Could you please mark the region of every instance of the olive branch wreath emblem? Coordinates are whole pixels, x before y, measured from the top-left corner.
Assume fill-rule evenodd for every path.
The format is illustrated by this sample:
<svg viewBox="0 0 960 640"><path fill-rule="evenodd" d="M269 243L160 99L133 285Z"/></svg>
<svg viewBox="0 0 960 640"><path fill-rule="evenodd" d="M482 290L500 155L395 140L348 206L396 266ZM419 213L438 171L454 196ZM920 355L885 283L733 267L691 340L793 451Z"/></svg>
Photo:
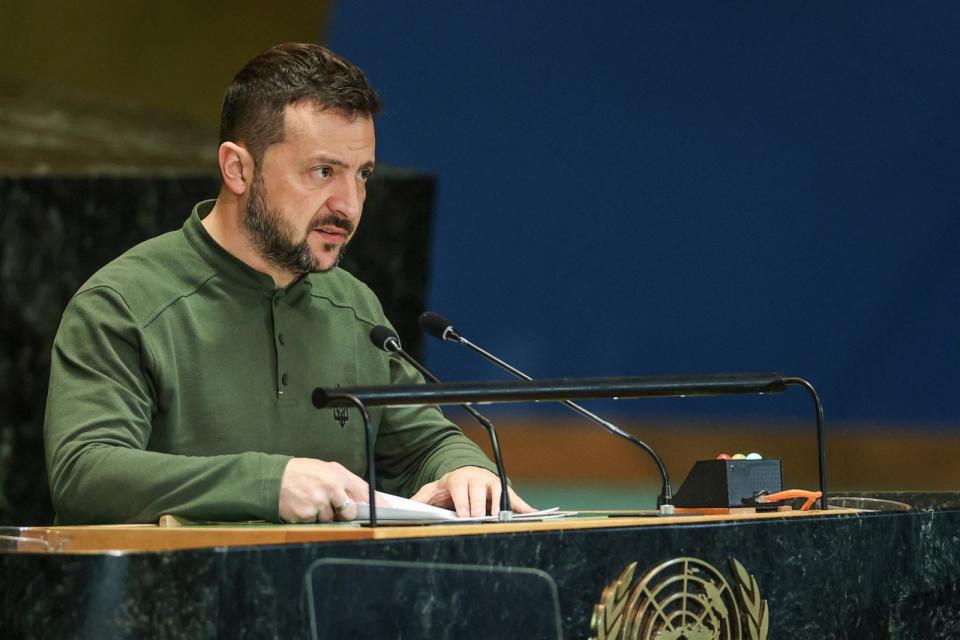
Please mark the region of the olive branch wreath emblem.
<svg viewBox="0 0 960 640"><path fill-rule="evenodd" d="M731 557L728 562L735 581L732 588L713 566L694 558L677 558L656 566L634 582L638 562L631 562L619 576L604 588L599 603L595 604L591 622L591 640L607 640L661 638L666 639L699 638L767 640L769 628L769 609L767 601L763 599L757 581L738 560ZM683 568L680 574L663 578L667 569Z"/></svg>
<svg viewBox="0 0 960 640"><path fill-rule="evenodd" d="M737 583L737 590L746 627L750 640L766 640L769 627L769 608L766 600L762 599L757 581L745 568L739 561L731 557L729 562Z"/></svg>

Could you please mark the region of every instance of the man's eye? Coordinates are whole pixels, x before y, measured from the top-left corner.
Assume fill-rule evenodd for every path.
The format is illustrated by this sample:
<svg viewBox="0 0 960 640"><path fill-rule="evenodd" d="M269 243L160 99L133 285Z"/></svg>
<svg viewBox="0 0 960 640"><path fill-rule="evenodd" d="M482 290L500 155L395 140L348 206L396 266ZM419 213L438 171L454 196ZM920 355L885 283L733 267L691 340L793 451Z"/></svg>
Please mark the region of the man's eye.
<svg viewBox="0 0 960 640"><path fill-rule="evenodd" d="M373 171L369 169L365 169L358 172L358 179L362 182L366 182L372 175Z"/></svg>
<svg viewBox="0 0 960 640"><path fill-rule="evenodd" d="M332 174L332 169L329 167L319 167L313 170L314 175L324 178L329 178Z"/></svg>

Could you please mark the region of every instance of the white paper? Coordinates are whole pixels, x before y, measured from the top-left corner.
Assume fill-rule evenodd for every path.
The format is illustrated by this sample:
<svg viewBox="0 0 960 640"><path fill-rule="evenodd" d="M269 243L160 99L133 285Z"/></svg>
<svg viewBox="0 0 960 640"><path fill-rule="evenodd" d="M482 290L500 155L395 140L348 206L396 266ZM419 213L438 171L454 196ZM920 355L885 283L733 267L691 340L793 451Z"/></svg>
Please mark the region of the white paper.
<svg viewBox="0 0 960 640"><path fill-rule="evenodd" d="M493 516L471 517L460 517L454 511L437 507L390 494L378 492L378 496L387 505L377 504L377 520L424 521L490 522L497 522L500 518ZM554 519L573 515L577 512L567 511L560 511L558 506L547 509L524 514L514 513L512 521ZM358 502L356 520L364 521L369 519L369 504L364 502Z"/></svg>

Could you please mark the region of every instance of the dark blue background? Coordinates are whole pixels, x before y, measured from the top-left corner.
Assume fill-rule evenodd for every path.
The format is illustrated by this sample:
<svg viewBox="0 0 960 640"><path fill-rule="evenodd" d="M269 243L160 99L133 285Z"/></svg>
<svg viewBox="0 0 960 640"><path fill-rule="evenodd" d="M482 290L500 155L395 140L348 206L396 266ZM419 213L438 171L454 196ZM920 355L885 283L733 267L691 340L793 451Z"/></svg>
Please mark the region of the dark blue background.
<svg viewBox="0 0 960 640"><path fill-rule="evenodd" d="M777 370L811 379L823 393L830 420L959 425L955 388L960 370L957 326L960 236L960 6L955 3L689 2L685 3L439 2L343 2L337 6L328 40L333 48L363 67L386 100L388 110L378 123L378 159L435 171L440 176L430 297L432 306L452 318L463 333L539 377ZM617 405L620 411L798 414L810 410L801 393L798 398L634 401ZM426 359L439 375L451 380L500 377L496 371L454 346L432 342Z"/></svg>

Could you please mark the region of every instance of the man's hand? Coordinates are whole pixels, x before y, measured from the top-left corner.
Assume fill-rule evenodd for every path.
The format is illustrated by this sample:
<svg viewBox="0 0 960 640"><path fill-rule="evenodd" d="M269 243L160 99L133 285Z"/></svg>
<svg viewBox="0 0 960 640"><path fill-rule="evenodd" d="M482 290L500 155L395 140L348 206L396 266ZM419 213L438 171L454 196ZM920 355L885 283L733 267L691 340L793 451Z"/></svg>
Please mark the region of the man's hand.
<svg viewBox="0 0 960 640"><path fill-rule="evenodd" d="M466 466L449 472L436 481L425 484L411 499L436 506L455 510L458 516L480 517L489 513L494 516L499 515L500 507L501 486L499 476L481 467ZM519 498L513 490L508 487L512 510L518 513L533 512L535 509Z"/></svg>
<svg viewBox="0 0 960 640"><path fill-rule="evenodd" d="M293 523L328 522L336 519L351 520L357 516L356 501L369 502L368 483L338 463L306 458L292 458L288 463L282 476L279 503L279 514L282 522Z"/></svg>

